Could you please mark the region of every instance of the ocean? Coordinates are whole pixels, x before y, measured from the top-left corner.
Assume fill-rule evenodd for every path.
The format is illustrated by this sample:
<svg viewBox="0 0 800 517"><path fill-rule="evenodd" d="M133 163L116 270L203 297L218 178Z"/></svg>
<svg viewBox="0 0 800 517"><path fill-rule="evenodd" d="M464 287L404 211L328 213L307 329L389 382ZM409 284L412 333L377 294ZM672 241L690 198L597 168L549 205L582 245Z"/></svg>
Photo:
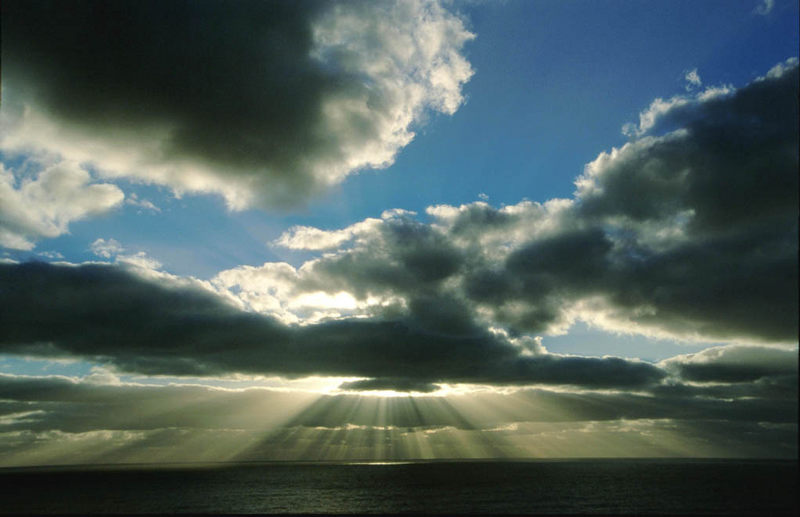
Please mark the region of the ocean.
<svg viewBox="0 0 800 517"><path fill-rule="evenodd" d="M0 469L0 512L9 513L340 513L397 513L632 514L723 514L796 515L798 508L797 488L798 474L797 461L743 460L540 460L532 461L444 461L376 464L314 463L266 463L209 465L50 467Z"/></svg>

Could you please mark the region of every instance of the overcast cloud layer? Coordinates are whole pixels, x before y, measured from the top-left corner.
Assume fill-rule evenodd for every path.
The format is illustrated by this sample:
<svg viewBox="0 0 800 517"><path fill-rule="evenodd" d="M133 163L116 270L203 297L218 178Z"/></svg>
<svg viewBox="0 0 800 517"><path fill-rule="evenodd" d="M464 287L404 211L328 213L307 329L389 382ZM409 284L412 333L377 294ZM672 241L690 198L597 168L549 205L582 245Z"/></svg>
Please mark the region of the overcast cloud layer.
<svg viewBox="0 0 800 517"><path fill-rule="evenodd" d="M197 192L222 194L230 208L261 207L292 207L360 169L387 167L398 152L414 138L414 127L429 113L453 114L463 102L461 88L473 72L460 50L473 37L460 18L435 1L371 2L288 2L102 1L44 2L35 0L2 2L3 109L1 150L93 164L103 177L126 177L168 186L177 193Z"/></svg>

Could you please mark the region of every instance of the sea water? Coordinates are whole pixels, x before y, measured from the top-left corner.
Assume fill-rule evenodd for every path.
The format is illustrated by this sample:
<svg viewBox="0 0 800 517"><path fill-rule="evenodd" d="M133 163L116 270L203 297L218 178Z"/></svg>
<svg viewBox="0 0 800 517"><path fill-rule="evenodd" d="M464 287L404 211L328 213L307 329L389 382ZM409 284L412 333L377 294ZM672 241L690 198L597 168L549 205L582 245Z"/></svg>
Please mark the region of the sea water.
<svg viewBox="0 0 800 517"><path fill-rule="evenodd" d="M21 513L385 513L422 512L426 513L663 514L797 514L797 461L737 460L551 460L547 461L446 461L376 464L342 463L270 463L223 465L117 466L0 469L0 512Z"/></svg>

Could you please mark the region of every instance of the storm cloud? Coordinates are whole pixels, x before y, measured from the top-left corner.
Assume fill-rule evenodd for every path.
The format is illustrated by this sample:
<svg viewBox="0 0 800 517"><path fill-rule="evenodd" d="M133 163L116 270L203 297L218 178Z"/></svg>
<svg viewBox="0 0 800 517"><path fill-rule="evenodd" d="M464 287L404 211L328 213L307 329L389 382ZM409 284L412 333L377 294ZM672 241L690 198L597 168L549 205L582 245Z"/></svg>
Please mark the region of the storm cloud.
<svg viewBox="0 0 800 517"><path fill-rule="evenodd" d="M295 206L359 169L390 166L397 152L414 138L414 128L428 112L454 113L463 101L461 88L473 73L460 51L473 36L460 18L436 2L365 2L157 1L114 1L79 0L74 2L8 1L2 6L2 44L4 105L2 149L7 152L53 152L66 159L92 163L104 176L124 176L168 186L178 192L221 193L230 208Z"/></svg>

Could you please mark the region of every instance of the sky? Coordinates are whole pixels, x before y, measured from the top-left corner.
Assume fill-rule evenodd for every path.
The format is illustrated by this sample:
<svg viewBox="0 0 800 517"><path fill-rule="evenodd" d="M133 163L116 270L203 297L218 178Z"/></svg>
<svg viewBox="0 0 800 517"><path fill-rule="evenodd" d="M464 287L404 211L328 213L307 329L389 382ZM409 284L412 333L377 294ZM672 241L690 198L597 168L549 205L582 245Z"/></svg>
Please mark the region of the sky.
<svg viewBox="0 0 800 517"><path fill-rule="evenodd" d="M798 316L798 3L784 0L526 1L88 1L51 2L11 0L2 3L2 97L0 127L0 466L148 462L290 460L380 461L465 458L738 457L797 458Z"/></svg>

